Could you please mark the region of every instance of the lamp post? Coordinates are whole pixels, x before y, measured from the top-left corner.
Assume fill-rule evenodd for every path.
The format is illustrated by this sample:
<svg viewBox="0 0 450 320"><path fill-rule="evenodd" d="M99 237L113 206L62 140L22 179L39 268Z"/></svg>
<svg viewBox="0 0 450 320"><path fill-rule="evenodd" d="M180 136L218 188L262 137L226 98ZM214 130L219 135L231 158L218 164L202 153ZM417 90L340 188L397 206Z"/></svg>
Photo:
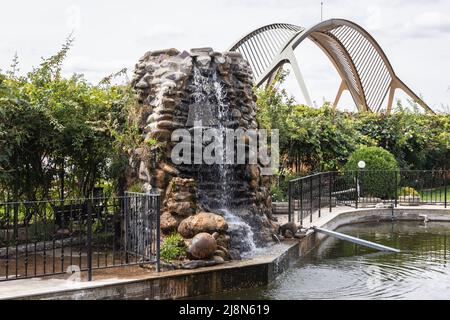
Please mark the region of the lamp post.
<svg viewBox="0 0 450 320"><path fill-rule="evenodd" d="M365 161L362 160L358 162L358 167L360 172L361 170L361 181L362 179L362 171L365 169L366 165ZM357 193L358 193L358 197L362 195L362 186L360 185L363 185L359 183L359 180L357 184L358 188Z"/></svg>

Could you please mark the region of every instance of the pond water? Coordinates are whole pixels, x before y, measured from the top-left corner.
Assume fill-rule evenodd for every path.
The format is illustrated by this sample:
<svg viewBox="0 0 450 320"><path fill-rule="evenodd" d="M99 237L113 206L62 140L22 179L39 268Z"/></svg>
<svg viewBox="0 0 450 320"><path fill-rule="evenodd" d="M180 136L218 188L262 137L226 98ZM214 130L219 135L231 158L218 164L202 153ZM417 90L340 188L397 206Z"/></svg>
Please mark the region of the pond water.
<svg viewBox="0 0 450 320"><path fill-rule="evenodd" d="M450 268L449 264L450 246L450 224L442 223L431 223L399 222L397 223L369 223L343 227L337 231L402 250L401 253L384 253L330 237L270 285L249 290L236 291L208 297L214 299L373 299L450 299Z"/></svg>

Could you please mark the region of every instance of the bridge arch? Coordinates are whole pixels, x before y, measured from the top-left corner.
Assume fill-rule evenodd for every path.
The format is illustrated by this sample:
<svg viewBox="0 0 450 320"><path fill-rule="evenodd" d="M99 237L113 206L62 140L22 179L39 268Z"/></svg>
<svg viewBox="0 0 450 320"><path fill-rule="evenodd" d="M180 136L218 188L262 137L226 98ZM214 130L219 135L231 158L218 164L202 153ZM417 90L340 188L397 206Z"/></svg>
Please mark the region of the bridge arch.
<svg viewBox="0 0 450 320"><path fill-rule="evenodd" d="M249 63L253 71L256 85L260 86L266 82L271 83L277 72L285 63L289 63L292 67L298 83L308 104L312 105L311 99L306 86L295 56L294 51L305 39L309 39L319 47L331 61L341 78L341 83L332 106L336 107L344 91L349 91L359 111L365 111L380 112L384 110L388 113L391 113L395 91L400 88L422 107L426 112L434 113L432 109L405 84L396 75L386 55L373 37L359 25L350 21L342 19L331 19L317 24L307 29L292 24L276 23L264 26L249 33L232 45L229 50L240 52ZM387 104L382 108L387 96Z"/></svg>

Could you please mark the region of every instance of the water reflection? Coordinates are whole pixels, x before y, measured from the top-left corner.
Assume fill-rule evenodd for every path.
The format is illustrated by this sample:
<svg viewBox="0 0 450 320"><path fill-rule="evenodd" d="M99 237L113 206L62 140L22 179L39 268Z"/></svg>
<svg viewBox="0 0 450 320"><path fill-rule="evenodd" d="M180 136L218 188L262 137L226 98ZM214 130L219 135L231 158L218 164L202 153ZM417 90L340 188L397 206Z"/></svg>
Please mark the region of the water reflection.
<svg viewBox="0 0 450 320"><path fill-rule="evenodd" d="M246 299L450 299L450 270L449 266L450 242L450 223L430 223L400 222L398 223L371 223L349 226L341 228L337 231L392 247L401 249L402 253L382 253L372 249L359 246L352 243L332 238L328 238L306 258L302 259L296 266L278 278L276 282L266 287L230 293L213 298Z"/></svg>

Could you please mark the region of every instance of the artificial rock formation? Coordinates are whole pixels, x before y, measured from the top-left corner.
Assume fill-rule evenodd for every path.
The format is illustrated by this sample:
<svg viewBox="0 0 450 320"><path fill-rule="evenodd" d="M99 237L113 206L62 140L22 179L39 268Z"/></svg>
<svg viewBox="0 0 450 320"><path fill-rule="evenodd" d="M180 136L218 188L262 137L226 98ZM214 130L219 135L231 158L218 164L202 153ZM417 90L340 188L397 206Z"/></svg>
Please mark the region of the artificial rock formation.
<svg viewBox="0 0 450 320"><path fill-rule="evenodd" d="M216 233L217 242L224 246L233 247L233 238L248 232L234 227L227 230L229 224L239 225L243 221L253 228L255 241L260 242L269 241L277 225L271 220L271 199L269 191L270 177L261 176L261 164L220 165L190 164L174 164L171 159L171 151L179 141L171 141L173 130L184 128L192 129L196 121L201 120L203 126L237 129L257 129L256 114L256 98L253 92L252 74L248 63L236 52L215 53L210 47L181 52L175 49L147 52L137 63L132 84L137 93L140 108L136 117L145 139L145 143L131 154L130 161L132 172L128 180L130 185L139 181L143 191L157 191L162 193L163 199L161 211L161 228L165 234L178 230L184 237L190 238L201 232ZM247 138L236 143L249 144ZM230 255L226 251L225 258Z"/></svg>
<svg viewBox="0 0 450 320"><path fill-rule="evenodd" d="M216 232L220 234L226 232L228 228L228 224L222 216L212 213L205 212L201 212L197 214L185 219L179 224L178 231L184 238L191 238L197 234L207 232L211 234Z"/></svg>

